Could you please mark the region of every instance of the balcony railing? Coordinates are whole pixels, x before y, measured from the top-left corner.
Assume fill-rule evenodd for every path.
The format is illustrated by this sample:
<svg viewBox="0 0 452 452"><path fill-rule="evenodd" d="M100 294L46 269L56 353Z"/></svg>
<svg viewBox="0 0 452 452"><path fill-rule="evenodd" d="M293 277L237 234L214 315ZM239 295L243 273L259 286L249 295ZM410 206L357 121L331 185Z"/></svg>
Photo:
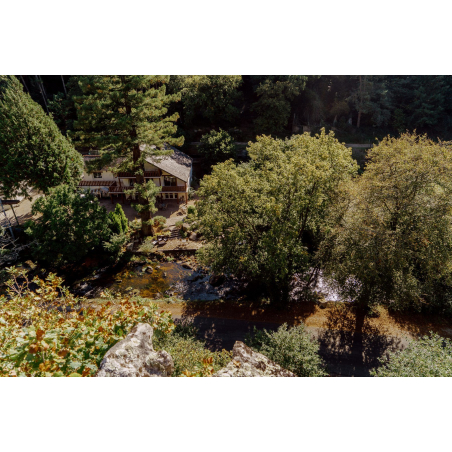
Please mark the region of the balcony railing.
<svg viewBox="0 0 452 452"><path fill-rule="evenodd" d="M162 192L185 192L186 190L185 186L163 186L162 188Z"/></svg>
<svg viewBox="0 0 452 452"><path fill-rule="evenodd" d="M144 173L144 177L147 178L157 178L161 176L161 172L159 171L145 171ZM133 174L135 173L127 172L119 172L118 175L119 178L125 178L134 179L137 177Z"/></svg>

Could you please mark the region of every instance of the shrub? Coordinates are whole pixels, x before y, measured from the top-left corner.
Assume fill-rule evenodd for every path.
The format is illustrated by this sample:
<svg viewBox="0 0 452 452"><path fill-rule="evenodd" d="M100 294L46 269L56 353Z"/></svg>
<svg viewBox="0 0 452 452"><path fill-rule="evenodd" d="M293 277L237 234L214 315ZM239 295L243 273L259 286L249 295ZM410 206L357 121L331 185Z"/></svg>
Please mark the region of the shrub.
<svg viewBox="0 0 452 452"><path fill-rule="evenodd" d="M372 376L381 377L452 377L452 340L443 338L436 334L430 332L430 336L425 336L417 340L411 342L406 349L400 352L390 353L389 359L380 358L381 367L370 372Z"/></svg>
<svg viewBox="0 0 452 452"><path fill-rule="evenodd" d="M116 262L123 256L126 251L126 245L130 238L130 234L126 233L121 233L119 234L112 234L109 239L103 242L103 247L106 252L110 254L112 260Z"/></svg>
<svg viewBox="0 0 452 452"><path fill-rule="evenodd" d="M128 221L122 208L120 204L116 203L115 210L108 214L108 219L109 227L113 234L122 234L128 231Z"/></svg>
<svg viewBox="0 0 452 452"><path fill-rule="evenodd" d="M153 221L153 226L163 229L165 227L166 223L166 218L162 216L157 216L152 219Z"/></svg>
<svg viewBox="0 0 452 452"><path fill-rule="evenodd" d="M7 283L10 299L0 296L0 376L93 376L105 354L115 343L122 339L134 325L140 322L146 322L152 325L156 338L169 334L174 327L170 313L159 311L156 304L145 305L132 299L114 299L108 296L101 305L86 305L84 299L74 297L62 284L62 279L51 273L44 281L36 277L32 280L39 288L34 292L28 289L30 282L25 271L11 268L7 271L12 279Z"/></svg>
<svg viewBox="0 0 452 452"><path fill-rule="evenodd" d="M315 377L328 376L324 369L324 363L318 353L319 346L316 342L312 340L309 334L306 330L304 323L288 329L287 324L283 324L276 332L269 332L266 330L260 330L254 329L254 337L248 337L245 342L251 347L257 351L265 355L270 359L278 364L283 368L288 370L301 377Z"/></svg>
<svg viewBox="0 0 452 452"><path fill-rule="evenodd" d="M188 206L187 211L188 215L196 215L197 211L195 207L193 206Z"/></svg>
<svg viewBox="0 0 452 452"><path fill-rule="evenodd" d="M232 358L232 353L225 350L218 352L212 352L205 348L204 342L196 339L197 329L191 322L177 323L174 331L170 334L162 336L154 341L154 348L157 350L165 350L171 355L174 361L175 369L172 376L176 377L185 376L209 376L224 367Z"/></svg>

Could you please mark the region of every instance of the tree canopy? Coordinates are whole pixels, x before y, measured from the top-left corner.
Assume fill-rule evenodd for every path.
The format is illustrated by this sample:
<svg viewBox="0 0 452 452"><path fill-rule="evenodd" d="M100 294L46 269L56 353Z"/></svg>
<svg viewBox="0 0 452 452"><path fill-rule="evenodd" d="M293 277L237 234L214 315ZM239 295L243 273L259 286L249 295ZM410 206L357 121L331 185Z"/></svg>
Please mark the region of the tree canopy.
<svg viewBox="0 0 452 452"><path fill-rule="evenodd" d="M46 193L53 187L63 183L73 186L77 185L81 177L83 169L83 162L81 157L68 139L64 137L54 122L30 96L24 92L22 86L14 76L0 76L0 190L7 199L18 196L30 196L30 189L36 189Z"/></svg>
<svg viewBox="0 0 452 452"><path fill-rule="evenodd" d="M341 202L335 205L332 233L322 246L320 254L324 262L324 268L339 282L345 294L364 303L384 303L396 308L412 307L419 310L436 307L450 310L452 306L452 151L450 143L435 143L424 136L405 134L398 138L386 138L368 153L369 161L362 176L349 184L348 189Z"/></svg>
<svg viewBox="0 0 452 452"><path fill-rule="evenodd" d="M218 131L213 130L207 134L203 135L198 150L199 153L204 156L209 164L217 163L232 158L234 160L237 154L237 149L233 137L227 132L221 129Z"/></svg>
<svg viewBox="0 0 452 452"><path fill-rule="evenodd" d="M187 76L172 76L171 85L170 85L173 92L181 93L182 97L184 120L189 123L194 121L195 117L200 117L217 124L231 123L238 118L239 110L235 104L240 97L240 93L238 89L242 83L242 77L239 75L189 75Z"/></svg>
<svg viewBox="0 0 452 452"><path fill-rule="evenodd" d="M38 220L30 223L27 232L34 240L32 244L32 249L36 258L56 266L76 262L86 256L94 247L102 245L102 242L110 237L111 233L108 227L108 217L105 208L100 205L97 198L87 191L82 195L68 186L62 185L50 190L49 196L37 198L33 206L32 211L33 215L41 214Z"/></svg>
<svg viewBox="0 0 452 452"><path fill-rule="evenodd" d="M250 162L237 165L230 160L213 167L212 174L204 177L198 193L201 199L198 205L198 210L204 235L209 244L200 251L202 260L211 265L214 271L231 273L248 278L259 283L267 292L273 302L284 304L289 300L290 282L295 274L307 272L311 264L308 247L317 245L323 233L325 211L334 200L340 184L356 175L357 167L351 157L351 152L334 138L334 133L326 134L324 130L313 138L308 134L298 135L286 140L274 139L267 136L258 137L256 142L249 145Z"/></svg>

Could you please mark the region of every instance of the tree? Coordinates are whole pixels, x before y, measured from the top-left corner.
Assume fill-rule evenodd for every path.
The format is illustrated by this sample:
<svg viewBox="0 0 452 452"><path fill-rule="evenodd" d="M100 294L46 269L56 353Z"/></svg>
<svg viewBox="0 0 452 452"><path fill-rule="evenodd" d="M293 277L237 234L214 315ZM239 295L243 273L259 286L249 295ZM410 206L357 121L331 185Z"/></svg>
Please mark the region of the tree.
<svg viewBox="0 0 452 452"><path fill-rule="evenodd" d="M267 76L263 82L256 88L256 93L258 97L258 101L253 104L251 109L258 116L255 120L255 126L258 133L278 134L282 132L285 127L287 127L291 111L291 101L304 89L308 76Z"/></svg>
<svg viewBox="0 0 452 452"><path fill-rule="evenodd" d="M357 87L352 92L349 99L354 105L358 113L356 127L360 128L362 115L370 115L373 125L379 126L388 122L390 115L390 104L389 91L386 82L385 76L364 76L361 75L353 77L358 81Z"/></svg>
<svg viewBox="0 0 452 452"><path fill-rule="evenodd" d="M322 245L319 253L325 272L338 281L344 295L364 305L383 303L395 309L433 309L450 310L452 306L452 151L449 143L435 143L424 136L405 134L398 138L386 138L368 153L369 162L362 176L350 184L341 202L336 203L331 222L334 226L330 236Z"/></svg>
<svg viewBox="0 0 452 452"><path fill-rule="evenodd" d="M239 75L189 75L185 76L172 76L171 87L172 91L181 93L182 97L184 119L184 123L192 123L196 117L200 117L210 122L210 124L221 124L233 122L239 116L239 109L234 105L240 98L240 93L238 90L242 83L242 77Z"/></svg>
<svg viewBox="0 0 452 452"><path fill-rule="evenodd" d="M424 336L418 340L412 341L405 350L398 352L394 352L390 353L388 359L380 358L381 367L371 371L371 376L382 377L452 377L452 341L431 332L430 336Z"/></svg>
<svg viewBox="0 0 452 452"><path fill-rule="evenodd" d="M101 167L108 163L113 167L114 171L123 171L132 172L136 178L135 187L127 192L135 196L136 202L133 206L141 216L142 235L153 235L151 216L156 210L155 205L156 197L161 189L151 180L145 182L144 169L146 158L152 156L167 155L173 152L167 145L183 145L183 138L171 138L176 131L177 114L166 116L169 104L180 99L180 95L166 95L166 86L170 76L111 76L80 76L79 83L84 95L75 97L78 119L74 125L79 130L76 135L80 141L80 144L100 152L101 158L92 163Z"/></svg>
<svg viewBox="0 0 452 452"><path fill-rule="evenodd" d="M202 231L209 243L200 252L200 258L216 272L225 272L243 276L265 288L273 303L287 304L289 298L290 284L294 274L307 272L311 264L308 247L316 246L323 233L324 215L328 206L334 201L339 184L353 176L358 170L350 151L336 140L333 133L327 134L322 130L321 134L312 137L307 134L297 135L285 140L273 139L267 136L258 137L256 142L249 146L248 151L251 162L237 165L229 161L214 166L212 174L204 177L198 193L201 199L198 204Z"/></svg>
<svg viewBox="0 0 452 452"><path fill-rule="evenodd" d="M396 108L393 114L393 125L400 132L404 132L408 130L427 128L430 133L432 128L437 128L443 124L447 113L450 113L450 101L452 94L452 77L443 75L441 76L400 76L392 77L390 86Z"/></svg>
<svg viewBox="0 0 452 452"><path fill-rule="evenodd" d="M75 263L84 257L97 246L101 245L103 241L109 238L111 234L108 227L107 214L105 208L100 205L97 198L87 191L82 195L76 192L70 186L62 185L50 190L50 194L45 197L38 198L32 208L33 215L41 214L37 222L31 222L26 232L36 241L32 246L32 250L36 258L57 266L67 263Z"/></svg>
<svg viewBox="0 0 452 452"><path fill-rule="evenodd" d="M77 118L77 114L74 99L73 101L74 96L80 96L84 94L80 87L78 82L79 80L79 76L71 76L67 84L67 92L63 93L59 92L53 96L52 100L48 102L49 109L55 122L62 132L64 134L72 138L76 138L73 133L74 129L74 122ZM74 139L75 144L77 144Z"/></svg>
<svg viewBox="0 0 452 452"><path fill-rule="evenodd" d="M76 186L81 177L83 170L83 161L79 153L75 150L70 141L63 136L51 118L45 114L41 106L32 100L29 94L24 93L20 82L13 76L0 76L0 189L5 197L28 196L31 188L47 193L50 188L63 183Z"/></svg>
<svg viewBox="0 0 452 452"><path fill-rule="evenodd" d="M231 158L235 160L237 153L237 149L233 137L227 132L221 129L218 131L213 130L201 138L201 142L198 148L199 153L204 156L209 164L214 164Z"/></svg>

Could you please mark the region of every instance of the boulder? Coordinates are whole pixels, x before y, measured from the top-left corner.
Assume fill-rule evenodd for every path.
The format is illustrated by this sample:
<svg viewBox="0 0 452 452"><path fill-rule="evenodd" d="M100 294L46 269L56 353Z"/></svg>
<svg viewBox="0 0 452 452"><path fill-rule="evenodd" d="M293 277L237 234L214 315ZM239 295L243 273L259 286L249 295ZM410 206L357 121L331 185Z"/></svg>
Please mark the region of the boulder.
<svg viewBox="0 0 452 452"><path fill-rule="evenodd" d="M196 236L198 235L194 232L190 234L189 239L192 241L197 241L198 236Z"/></svg>
<svg viewBox="0 0 452 452"><path fill-rule="evenodd" d="M190 227L191 226L187 223L183 223L181 227L182 230L184 231L188 231Z"/></svg>
<svg viewBox="0 0 452 452"><path fill-rule="evenodd" d="M225 282L225 276L221 274L219 275L212 275L209 280L209 284L214 287L217 287L221 285Z"/></svg>
<svg viewBox="0 0 452 452"><path fill-rule="evenodd" d="M213 375L213 377L295 377L296 375L289 371L282 368L277 364L269 359L261 353L254 352L251 348L247 347L243 342L238 341L234 344L233 351L233 360Z"/></svg>
<svg viewBox="0 0 452 452"><path fill-rule="evenodd" d="M153 269L151 266L148 266L146 269L146 273L151 274L152 274L154 270Z"/></svg>
<svg viewBox="0 0 452 452"><path fill-rule="evenodd" d="M111 348L105 355L100 365L97 377L163 377L170 376L174 369L174 365L172 357L165 351L154 351L152 342L153 329L149 324L141 323L135 326L126 337Z"/></svg>

